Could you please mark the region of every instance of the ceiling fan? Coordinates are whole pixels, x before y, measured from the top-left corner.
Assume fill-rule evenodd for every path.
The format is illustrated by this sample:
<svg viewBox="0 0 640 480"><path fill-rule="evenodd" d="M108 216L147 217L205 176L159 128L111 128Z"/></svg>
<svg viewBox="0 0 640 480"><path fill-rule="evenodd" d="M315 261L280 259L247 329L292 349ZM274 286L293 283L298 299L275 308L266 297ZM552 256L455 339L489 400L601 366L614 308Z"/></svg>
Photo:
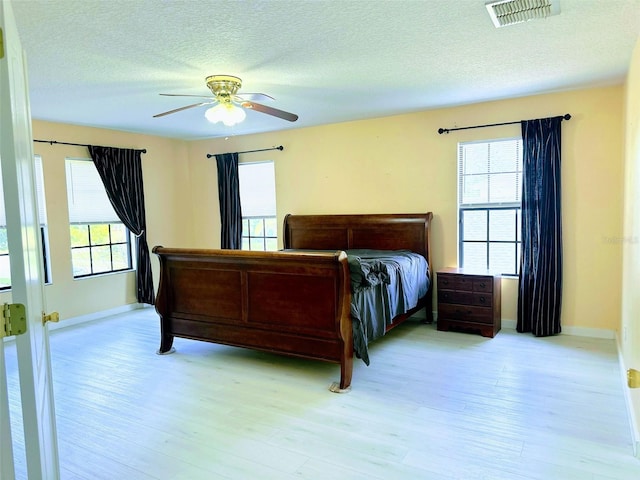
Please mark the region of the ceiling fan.
<svg viewBox="0 0 640 480"><path fill-rule="evenodd" d="M206 84L213 94L213 98L208 96L173 94L159 94L165 96L179 96L204 98L208 100L178 108L154 115L154 118L161 117L191 108L214 104L216 104L204 114L211 122L222 121L227 125L233 125L245 119L244 109L249 109L270 115L292 122L298 120L298 115L254 102L253 100L274 100L271 96L260 93L237 94L242 84L242 80L238 77L227 75L213 75L206 77Z"/></svg>

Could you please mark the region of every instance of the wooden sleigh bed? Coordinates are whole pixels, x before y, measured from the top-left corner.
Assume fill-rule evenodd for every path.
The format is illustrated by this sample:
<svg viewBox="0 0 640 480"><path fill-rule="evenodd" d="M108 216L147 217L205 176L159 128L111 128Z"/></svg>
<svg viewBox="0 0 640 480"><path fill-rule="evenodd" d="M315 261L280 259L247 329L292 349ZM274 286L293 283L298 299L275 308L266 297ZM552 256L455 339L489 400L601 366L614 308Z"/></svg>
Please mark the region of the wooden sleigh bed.
<svg viewBox="0 0 640 480"><path fill-rule="evenodd" d="M401 323L421 308L426 308L426 322L432 322L432 284L430 230L432 213L420 214L320 215L287 215L284 221L283 240L285 250L274 252L231 250L165 248L157 245L152 250L160 259L160 280L155 309L160 316L161 341L158 353L171 353L174 337L193 339L336 363L340 363L340 382L331 386L331 391L346 391L351 385L354 353L351 258L346 252L363 249L386 251L408 250L426 258L426 293L420 297L415 305L405 305L404 312L385 324L382 334Z"/></svg>

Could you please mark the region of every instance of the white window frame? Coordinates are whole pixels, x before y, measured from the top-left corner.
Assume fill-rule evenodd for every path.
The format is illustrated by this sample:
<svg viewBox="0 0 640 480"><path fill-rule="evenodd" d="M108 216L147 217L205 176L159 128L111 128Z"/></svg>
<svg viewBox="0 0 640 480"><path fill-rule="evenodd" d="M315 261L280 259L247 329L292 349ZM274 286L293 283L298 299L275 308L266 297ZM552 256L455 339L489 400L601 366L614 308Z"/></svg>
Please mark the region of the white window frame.
<svg viewBox="0 0 640 480"><path fill-rule="evenodd" d="M516 276L519 272L521 245L520 231L521 225L522 155L522 139L518 137L458 143L458 194L457 198L458 212L458 263L460 267L472 270L485 271L506 276ZM465 170L465 155L469 153L468 148L483 148L487 145L487 160L486 171ZM476 259L480 256L480 250L484 250L484 262L472 264L470 257L465 258L465 245L470 251L472 244L481 247L474 255ZM502 160L497 154L492 157L491 147L495 145L513 149L513 157L509 156L507 161ZM509 255L513 254L513 263L499 265L499 259L504 256L498 253L499 249L513 246L513 251ZM500 190L494 185L493 193L505 191L512 193L500 199L500 194L492 195L492 184L501 184L504 189ZM486 178L486 192L484 187L477 187L475 197L469 185L480 185ZM498 216L509 217L513 211L513 218L506 222L497 222ZM517 162L515 169L504 168L500 163L504 165L513 161ZM469 230L465 232L465 217L468 217ZM480 227L481 221L486 221L484 230ZM472 216L476 216L476 222L471 222ZM513 237L508 233L512 226ZM494 231L501 234L492 234L492 226ZM485 219L480 220L484 213ZM501 251L508 252L509 248Z"/></svg>
<svg viewBox="0 0 640 480"><path fill-rule="evenodd" d="M48 231L45 194L44 185L44 177L42 159L41 155L34 155L34 173L36 196L41 237L43 258L44 280L45 284L51 284L50 252L48 237ZM6 239L6 221L2 180L0 175L0 229L4 229ZM5 253L0 253L0 262L7 264L1 268L10 275L9 267L10 263L8 249ZM8 284L0 284L0 291L7 291L11 289L11 283L9 280Z"/></svg>
<svg viewBox="0 0 640 480"><path fill-rule="evenodd" d="M242 250L273 251L277 250L277 231L275 166L274 162L270 160L255 162L243 162L239 164L239 171L240 193L242 213ZM271 169L263 170L259 181L255 175L244 175L242 170L256 166L265 167L271 165Z"/></svg>
<svg viewBox="0 0 640 480"><path fill-rule="evenodd" d="M134 270L134 263L131 232L124 225L115 212L108 198L103 184L92 160L83 158L65 158L65 166L67 185L67 195L68 201L73 275L75 279L91 277L115 273L128 272ZM80 244L74 244L73 231L83 231L86 227L86 243ZM91 234L106 229L108 240L100 243L92 239ZM88 253L88 265L81 269L77 264L81 257L77 252ZM104 258L100 261L93 259L100 252L108 251L108 262ZM121 233L124 228L124 234L119 235L120 239L113 239L117 232Z"/></svg>

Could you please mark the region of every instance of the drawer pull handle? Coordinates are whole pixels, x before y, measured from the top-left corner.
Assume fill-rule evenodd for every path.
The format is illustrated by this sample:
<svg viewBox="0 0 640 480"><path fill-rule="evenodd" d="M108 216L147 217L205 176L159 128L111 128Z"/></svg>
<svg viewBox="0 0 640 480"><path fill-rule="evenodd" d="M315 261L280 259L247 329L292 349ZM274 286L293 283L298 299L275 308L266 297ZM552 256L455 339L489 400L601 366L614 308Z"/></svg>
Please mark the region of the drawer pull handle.
<svg viewBox="0 0 640 480"><path fill-rule="evenodd" d="M486 298L484 296L480 296L479 299L480 303L486 303Z"/></svg>
<svg viewBox="0 0 640 480"><path fill-rule="evenodd" d="M481 282L480 285L481 288L485 288L486 284L483 282Z"/></svg>

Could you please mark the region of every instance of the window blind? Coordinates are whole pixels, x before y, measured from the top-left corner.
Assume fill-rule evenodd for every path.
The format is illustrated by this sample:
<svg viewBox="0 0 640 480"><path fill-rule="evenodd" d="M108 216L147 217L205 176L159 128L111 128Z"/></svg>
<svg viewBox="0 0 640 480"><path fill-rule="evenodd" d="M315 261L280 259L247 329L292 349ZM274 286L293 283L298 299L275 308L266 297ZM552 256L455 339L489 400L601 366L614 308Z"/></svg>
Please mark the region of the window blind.
<svg viewBox="0 0 640 480"><path fill-rule="evenodd" d="M69 221L72 224L113 223L121 223L110 202L99 174L92 161L87 159L65 159L66 169Z"/></svg>
<svg viewBox="0 0 640 480"><path fill-rule="evenodd" d="M267 162L243 163L239 164L239 182L242 213L243 217L263 217L276 215L276 202L275 179L274 164L271 160Z"/></svg>
<svg viewBox="0 0 640 480"><path fill-rule="evenodd" d="M521 200L522 178L522 139L504 139L500 140L460 143L458 153L459 207L520 206Z"/></svg>
<svg viewBox="0 0 640 480"><path fill-rule="evenodd" d="M36 194L38 213L38 219L40 226L46 226L47 222L46 209L46 204L44 190L44 185L42 161L41 156L37 155L34 158L34 170ZM6 219L3 184L0 170L0 227L6 227Z"/></svg>

